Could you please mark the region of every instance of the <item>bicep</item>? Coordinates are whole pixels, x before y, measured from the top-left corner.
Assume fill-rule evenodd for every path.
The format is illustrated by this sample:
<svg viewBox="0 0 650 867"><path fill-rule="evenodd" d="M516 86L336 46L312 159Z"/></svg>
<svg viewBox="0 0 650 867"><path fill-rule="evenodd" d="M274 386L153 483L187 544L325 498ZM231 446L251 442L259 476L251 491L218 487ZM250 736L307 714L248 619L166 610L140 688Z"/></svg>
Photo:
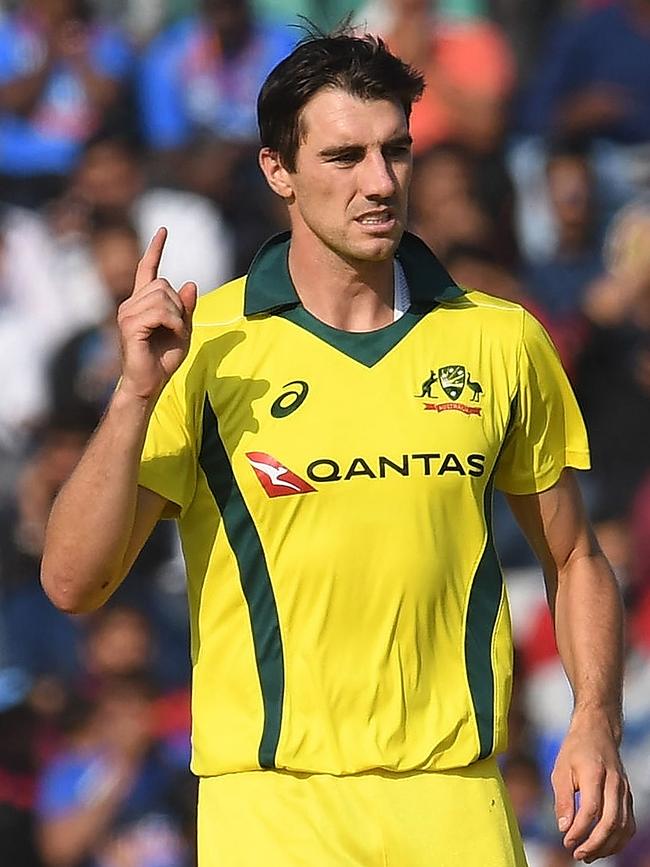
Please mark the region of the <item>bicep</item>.
<svg viewBox="0 0 650 867"><path fill-rule="evenodd" d="M558 575L573 558L593 554L597 547L585 510L575 474L571 469L565 468L556 483L547 490L532 494L520 495L506 494L508 502L514 516L542 566L550 595L554 595Z"/></svg>
<svg viewBox="0 0 650 867"><path fill-rule="evenodd" d="M157 523L161 518L168 504L168 500L157 493L139 484L137 491L137 496L132 530L123 561L123 574L127 575Z"/></svg>

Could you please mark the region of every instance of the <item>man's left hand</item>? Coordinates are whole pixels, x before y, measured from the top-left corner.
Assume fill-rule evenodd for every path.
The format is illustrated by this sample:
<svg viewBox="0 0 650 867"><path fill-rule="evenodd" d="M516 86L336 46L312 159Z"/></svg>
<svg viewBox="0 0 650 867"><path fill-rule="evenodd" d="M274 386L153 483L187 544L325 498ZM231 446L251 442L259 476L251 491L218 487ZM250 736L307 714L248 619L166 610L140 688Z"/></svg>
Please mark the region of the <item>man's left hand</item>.
<svg viewBox="0 0 650 867"><path fill-rule="evenodd" d="M574 859L588 863L619 852L634 834L636 829L633 812L631 791L619 755L616 738L610 724L602 717L574 715L569 731L559 752L551 779L555 795L555 810L560 831L565 832L564 844L567 849L572 850ZM579 792L579 805L577 809L575 794Z"/></svg>

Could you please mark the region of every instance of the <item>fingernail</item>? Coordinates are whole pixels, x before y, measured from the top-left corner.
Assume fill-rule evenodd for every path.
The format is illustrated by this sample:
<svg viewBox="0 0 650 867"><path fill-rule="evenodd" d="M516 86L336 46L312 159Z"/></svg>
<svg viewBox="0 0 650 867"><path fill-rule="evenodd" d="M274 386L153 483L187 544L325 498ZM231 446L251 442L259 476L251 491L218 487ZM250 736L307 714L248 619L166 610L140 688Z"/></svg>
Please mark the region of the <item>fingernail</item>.
<svg viewBox="0 0 650 867"><path fill-rule="evenodd" d="M566 831L569 826L569 819L566 817L561 817L558 821L558 827L560 831Z"/></svg>

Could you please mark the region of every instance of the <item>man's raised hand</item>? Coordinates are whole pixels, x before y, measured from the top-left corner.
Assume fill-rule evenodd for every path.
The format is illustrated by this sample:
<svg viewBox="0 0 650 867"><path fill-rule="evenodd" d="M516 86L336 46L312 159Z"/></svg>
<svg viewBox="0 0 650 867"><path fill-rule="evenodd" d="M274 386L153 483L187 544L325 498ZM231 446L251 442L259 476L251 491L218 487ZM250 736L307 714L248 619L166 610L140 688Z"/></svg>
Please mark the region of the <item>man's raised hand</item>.
<svg viewBox="0 0 650 867"><path fill-rule="evenodd" d="M180 365L188 352L193 312L196 304L197 285L186 281L177 293L166 279L158 277L158 270L168 231L160 227L153 237L137 267L132 295L119 306L118 317L122 358L122 373L121 390L144 400L156 398L169 378Z"/></svg>

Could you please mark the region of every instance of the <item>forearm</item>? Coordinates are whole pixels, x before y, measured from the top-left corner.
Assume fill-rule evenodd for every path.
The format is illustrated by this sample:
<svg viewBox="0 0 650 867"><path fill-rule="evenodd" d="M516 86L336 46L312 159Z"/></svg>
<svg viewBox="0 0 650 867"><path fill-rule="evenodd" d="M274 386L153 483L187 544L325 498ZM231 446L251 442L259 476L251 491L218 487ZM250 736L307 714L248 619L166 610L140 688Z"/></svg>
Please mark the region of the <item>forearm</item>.
<svg viewBox="0 0 650 867"><path fill-rule="evenodd" d="M623 658L623 610L617 582L603 554L597 549L590 553L570 559L558 575L554 606L556 637L560 655L574 694L574 719L585 717L598 717L610 726L616 740L620 740L622 699L621 694Z"/></svg>
<svg viewBox="0 0 650 867"><path fill-rule="evenodd" d="M73 614L93 610L104 602L124 577L125 556L133 528L137 491L138 468L149 418L155 401L146 401L133 397L118 389L103 420L89 444L82 458L56 499L48 522L42 566L43 588L56 606Z"/></svg>
<svg viewBox="0 0 650 867"><path fill-rule="evenodd" d="M90 855L112 823L116 814L122 806L127 792L132 783L132 770L124 768L117 768L111 777L104 781L100 790L93 793L90 799L81 807L57 819L49 820L42 825L39 833L41 854L45 863L51 867L66 867L77 864Z"/></svg>

